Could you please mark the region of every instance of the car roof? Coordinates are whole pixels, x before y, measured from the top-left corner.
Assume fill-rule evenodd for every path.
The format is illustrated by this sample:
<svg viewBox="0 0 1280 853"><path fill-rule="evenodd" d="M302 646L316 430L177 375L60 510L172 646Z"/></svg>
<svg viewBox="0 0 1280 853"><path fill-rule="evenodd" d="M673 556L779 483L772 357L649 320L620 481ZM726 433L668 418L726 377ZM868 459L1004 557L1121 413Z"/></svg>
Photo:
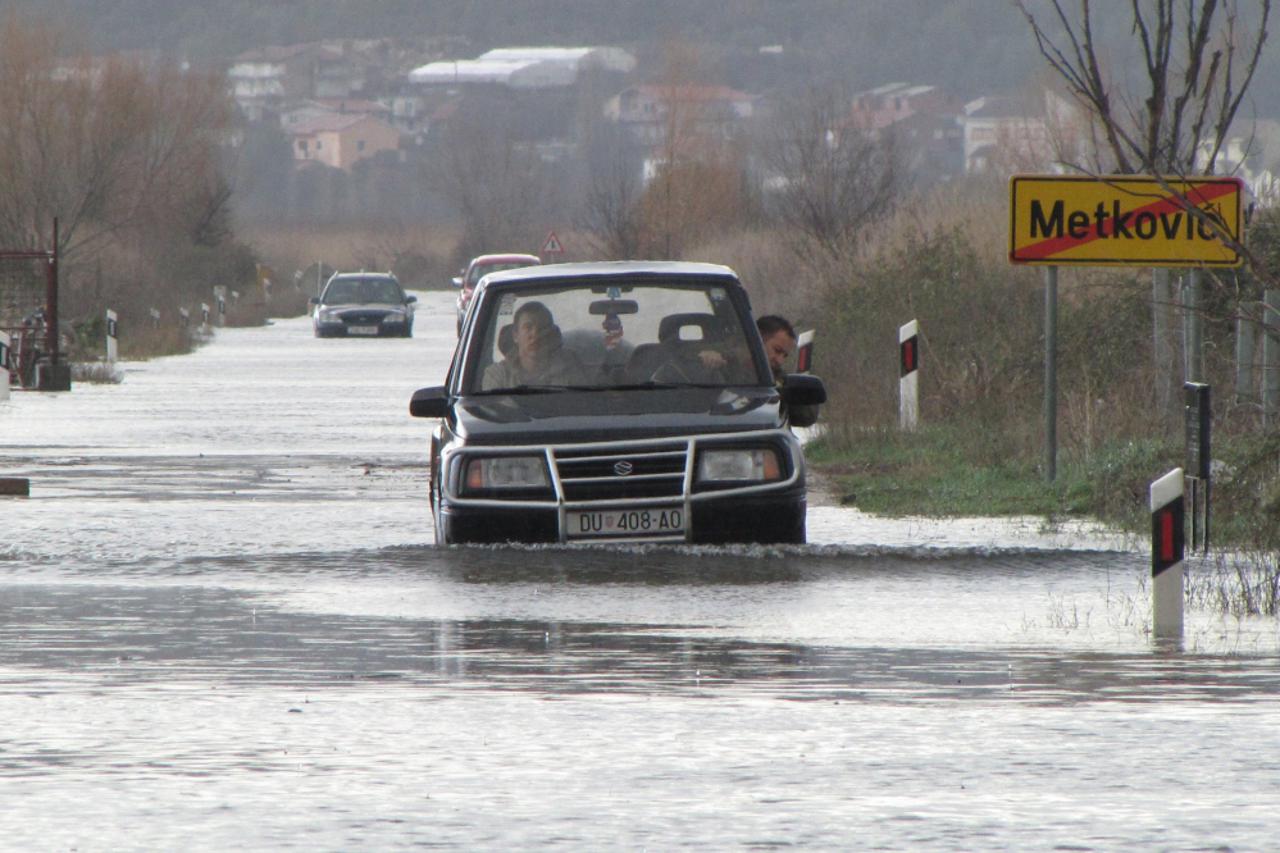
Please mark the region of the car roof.
<svg viewBox="0 0 1280 853"><path fill-rule="evenodd" d="M492 272L486 275L483 280L486 289L502 288L523 284L545 282L549 280L615 278L690 278L705 277L738 281L736 274L730 267L710 263L675 261L608 261L604 262L578 262L532 266L521 269Z"/></svg>
<svg viewBox="0 0 1280 853"><path fill-rule="evenodd" d="M518 253L497 253L493 254L486 254L477 256L472 259L469 265L485 263L497 263L523 261L530 261L535 264L540 263L540 259L537 255Z"/></svg>
<svg viewBox="0 0 1280 853"><path fill-rule="evenodd" d="M384 279L398 281L392 272L343 272L333 274L329 280L356 279Z"/></svg>

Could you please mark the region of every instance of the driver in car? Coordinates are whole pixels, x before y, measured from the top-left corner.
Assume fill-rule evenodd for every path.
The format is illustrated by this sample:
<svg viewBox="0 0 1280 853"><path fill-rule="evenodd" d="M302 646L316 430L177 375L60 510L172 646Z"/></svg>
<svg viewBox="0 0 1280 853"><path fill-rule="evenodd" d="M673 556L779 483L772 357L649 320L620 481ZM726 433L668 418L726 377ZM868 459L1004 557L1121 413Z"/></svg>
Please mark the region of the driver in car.
<svg viewBox="0 0 1280 853"><path fill-rule="evenodd" d="M578 355L564 347L560 332L549 309L541 302L534 301L523 304L514 314L512 331L512 347L503 360L490 365L485 370L482 380L482 390L491 390L534 385L571 385L584 383L586 370Z"/></svg>

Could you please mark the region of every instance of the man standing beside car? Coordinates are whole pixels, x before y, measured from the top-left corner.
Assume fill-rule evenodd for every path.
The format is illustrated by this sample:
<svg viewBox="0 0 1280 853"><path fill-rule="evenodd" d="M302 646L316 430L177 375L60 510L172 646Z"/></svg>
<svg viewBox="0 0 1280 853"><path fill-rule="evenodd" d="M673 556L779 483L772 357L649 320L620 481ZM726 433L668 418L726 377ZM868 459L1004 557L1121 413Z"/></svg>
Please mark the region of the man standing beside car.
<svg viewBox="0 0 1280 853"><path fill-rule="evenodd" d="M776 386L781 387L787 374L785 368L786 361L794 351L797 344L798 337L791 323L780 315L764 315L757 319L756 324L761 336ZM792 426L803 427L811 426L817 421L819 409L817 405L791 405L788 411L789 420Z"/></svg>

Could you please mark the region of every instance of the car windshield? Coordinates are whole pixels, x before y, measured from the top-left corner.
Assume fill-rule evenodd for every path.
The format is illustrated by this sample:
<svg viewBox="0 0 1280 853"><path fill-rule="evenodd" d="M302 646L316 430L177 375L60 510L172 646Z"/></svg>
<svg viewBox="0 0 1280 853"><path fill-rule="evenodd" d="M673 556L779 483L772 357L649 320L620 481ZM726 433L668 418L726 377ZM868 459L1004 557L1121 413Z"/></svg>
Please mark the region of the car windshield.
<svg viewBox="0 0 1280 853"><path fill-rule="evenodd" d="M716 284L675 284L552 287L491 294L469 341L464 393L542 393L566 389L602 389L686 386L712 387L765 384L769 381L727 288Z"/></svg>
<svg viewBox="0 0 1280 853"><path fill-rule="evenodd" d="M398 303L403 302L403 295L399 286L395 281L385 278L360 278L333 280L326 289L322 301L326 305Z"/></svg>
<svg viewBox="0 0 1280 853"><path fill-rule="evenodd" d="M520 260L513 261L478 263L473 266L467 282L468 287L474 287L482 277L492 272L521 268L537 262Z"/></svg>

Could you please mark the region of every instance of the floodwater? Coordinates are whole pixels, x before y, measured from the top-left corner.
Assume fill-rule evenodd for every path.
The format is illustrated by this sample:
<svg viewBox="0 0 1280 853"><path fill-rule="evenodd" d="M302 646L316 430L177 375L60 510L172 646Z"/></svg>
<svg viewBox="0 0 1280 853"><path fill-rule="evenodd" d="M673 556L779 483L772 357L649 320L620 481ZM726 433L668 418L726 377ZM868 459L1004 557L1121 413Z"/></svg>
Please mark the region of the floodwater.
<svg viewBox="0 0 1280 853"><path fill-rule="evenodd" d="M78 384L70 394L16 393L0 406L0 475L31 478L31 498L0 500L0 847L11 849L392 849L405 847L623 849L800 847L909 849L1276 849L1280 826L1280 633L1275 620L1235 620L1191 609L1181 649L1152 645L1144 546L1081 524L1047 527L1037 520L884 520L841 507L814 488L809 546L781 548L435 548L426 506L427 423L407 416L411 391L440 381L453 346L451 293L423 293L414 340L314 340L305 319L223 331L194 355L124 365L121 385Z"/></svg>

